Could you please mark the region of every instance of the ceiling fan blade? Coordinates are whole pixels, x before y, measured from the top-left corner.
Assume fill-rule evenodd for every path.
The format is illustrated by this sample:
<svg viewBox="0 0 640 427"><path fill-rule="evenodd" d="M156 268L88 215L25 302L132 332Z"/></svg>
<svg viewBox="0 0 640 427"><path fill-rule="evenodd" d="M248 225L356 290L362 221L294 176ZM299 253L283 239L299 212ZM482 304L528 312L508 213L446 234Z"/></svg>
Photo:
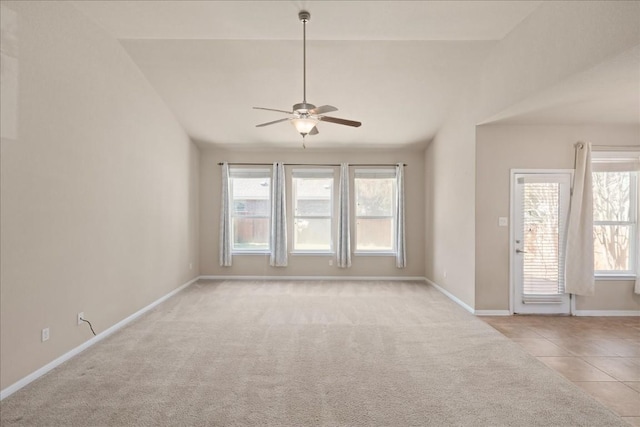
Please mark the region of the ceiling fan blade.
<svg viewBox="0 0 640 427"><path fill-rule="evenodd" d="M309 133L309 135L315 135L319 133L319 132L316 126L314 126Z"/></svg>
<svg viewBox="0 0 640 427"><path fill-rule="evenodd" d="M320 120L338 124L350 126L355 127L360 127L362 123L360 122L354 121L338 118L327 116L321 116L317 118Z"/></svg>
<svg viewBox="0 0 640 427"><path fill-rule="evenodd" d="M293 114L293 112L289 111L282 110L269 108L259 107L253 107L253 109L256 109L270 111L279 112L289 114Z"/></svg>
<svg viewBox="0 0 640 427"><path fill-rule="evenodd" d="M281 119L273 121L260 124L256 125L256 127L262 127L278 123L290 120L289 118L285 118Z"/></svg>
<svg viewBox="0 0 640 427"><path fill-rule="evenodd" d="M324 105L315 108L311 110L309 110L309 114L316 115L320 114L324 114L330 112L338 111L339 110L335 107L330 105Z"/></svg>

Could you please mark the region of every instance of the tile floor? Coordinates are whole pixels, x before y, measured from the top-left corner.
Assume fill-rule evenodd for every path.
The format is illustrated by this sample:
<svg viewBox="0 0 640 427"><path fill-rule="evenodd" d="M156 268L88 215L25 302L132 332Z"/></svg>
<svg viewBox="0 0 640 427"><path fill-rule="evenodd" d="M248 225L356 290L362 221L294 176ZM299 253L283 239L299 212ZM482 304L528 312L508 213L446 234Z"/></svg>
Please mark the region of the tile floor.
<svg viewBox="0 0 640 427"><path fill-rule="evenodd" d="M520 345L539 360L576 384L619 415L632 426L640 426L640 317L580 317L558 316L507 316L503 317L480 317L504 335Z"/></svg>

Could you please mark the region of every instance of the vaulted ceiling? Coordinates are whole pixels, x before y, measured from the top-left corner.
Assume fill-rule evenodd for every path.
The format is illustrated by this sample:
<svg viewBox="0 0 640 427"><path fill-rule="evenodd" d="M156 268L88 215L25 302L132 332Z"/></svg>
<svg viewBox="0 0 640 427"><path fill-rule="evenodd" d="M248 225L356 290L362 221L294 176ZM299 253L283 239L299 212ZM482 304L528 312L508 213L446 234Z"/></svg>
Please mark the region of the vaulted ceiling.
<svg viewBox="0 0 640 427"><path fill-rule="evenodd" d="M363 127L355 128L320 122L319 134L307 137L307 145L327 148L389 148L424 145L431 140L494 45L530 15L540 5L539 1L141 1L75 1L74 5L119 41L192 138L200 144L240 149L300 147L301 138L287 122L257 129L254 125L286 117L279 113L251 109L256 106L287 110L302 100L302 26L297 15L300 10L310 11L311 19L307 26L307 101L316 105L330 104L340 109L331 116L361 121ZM630 85L637 84L637 54L616 65L604 67L513 109L495 118L509 123L578 122L598 117L601 121L615 123L633 121L636 105L628 92ZM600 112L604 99L609 111L619 111L603 118ZM602 84L602 76L614 77L615 87Z"/></svg>

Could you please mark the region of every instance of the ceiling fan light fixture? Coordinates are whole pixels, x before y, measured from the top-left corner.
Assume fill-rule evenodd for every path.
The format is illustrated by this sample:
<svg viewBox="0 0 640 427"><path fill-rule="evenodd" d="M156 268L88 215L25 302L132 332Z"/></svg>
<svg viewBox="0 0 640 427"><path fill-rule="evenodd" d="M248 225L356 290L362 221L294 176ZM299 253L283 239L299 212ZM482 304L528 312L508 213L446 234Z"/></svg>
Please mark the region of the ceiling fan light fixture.
<svg viewBox="0 0 640 427"><path fill-rule="evenodd" d="M291 123L302 136L309 134L313 128L318 124L318 120L311 117L305 118L297 118L291 119Z"/></svg>

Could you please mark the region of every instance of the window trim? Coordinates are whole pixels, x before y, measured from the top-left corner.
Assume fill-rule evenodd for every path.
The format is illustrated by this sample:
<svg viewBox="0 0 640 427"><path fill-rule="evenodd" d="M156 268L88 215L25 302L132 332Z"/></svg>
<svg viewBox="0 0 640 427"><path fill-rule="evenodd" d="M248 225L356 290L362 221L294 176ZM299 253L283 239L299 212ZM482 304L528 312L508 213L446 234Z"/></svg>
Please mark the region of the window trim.
<svg viewBox="0 0 640 427"><path fill-rule="evenodd" d="M396 245L397 241L396 235L397 229L397 205L398 201L397 186L397 176L395 167L378 167L376 168L368 167L354 168L353 187L353 205L354 203L353 214L354 245L353 256L387 256L394 257L398 254ZM391 215L378 216L372 215L358 215L357 210L358 196L357 180L359 176L367 179L366 175L373 175L371 178L375 178L375 174L380 176L376 177L382 179L387 179L392 178L394 181L392 199L393 206ZM358 249L358 219L385 219L390 217L392 221L392 249L372 250Z"/></svg>
<svg viewBox="0 0 640 427"><path fill-rule="evenodd" d="M292 229L291 238L291 250L289 253L293 255L317 255L328 256L335 255L334 231L336 215L334 210L335 208L335 173L334 168L296 168L291 170L291 209L292 213L291 218L291 225ZM300 216L296 215L296 188L295 179L302 179L306 178L311 179L331 179L329 214L325 216L316 215L310 216ZM298 218L319 219L329 219L330 224L329 249L296 249L296 222Z"/></svg>
<svg viewBox="0 0 640 427"><path fill-rule="evenodd" d="M231 255L268 255L271 251L271 243L269 238L267 241L267 248L253 249L237 248L235 245L234 222L234 218L267 218L270 230L271 222L271 198L272 172L271 168L261 167L233 166L229 166L229 175L230 214L231 230ZM268 199L269 208L266 215L254 215L238 217L234 215L235 207L235 201L233 191L233 183L235 178L256 178L267 179L269 184Z"/></svg>

